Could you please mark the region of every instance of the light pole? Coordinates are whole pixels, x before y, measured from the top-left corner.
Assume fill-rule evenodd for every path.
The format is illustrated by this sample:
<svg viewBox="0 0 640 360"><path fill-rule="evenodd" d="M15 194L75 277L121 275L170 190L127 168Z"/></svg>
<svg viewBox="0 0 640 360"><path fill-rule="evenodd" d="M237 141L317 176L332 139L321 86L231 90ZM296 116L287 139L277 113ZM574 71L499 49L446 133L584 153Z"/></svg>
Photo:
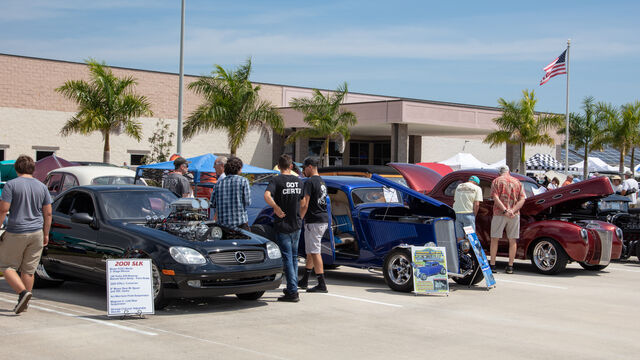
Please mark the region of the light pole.
<svg viewBox="0 0 640 360"><path fill-rule="evenodd" d="M183 101L183 89L184 67L183 59L184 47L184 33L185 11L185 0L182 0L181 19L180 47L180 59L179 82L179 93L178 116L177 141L177 154L182 156L182 131Z"/></svg>

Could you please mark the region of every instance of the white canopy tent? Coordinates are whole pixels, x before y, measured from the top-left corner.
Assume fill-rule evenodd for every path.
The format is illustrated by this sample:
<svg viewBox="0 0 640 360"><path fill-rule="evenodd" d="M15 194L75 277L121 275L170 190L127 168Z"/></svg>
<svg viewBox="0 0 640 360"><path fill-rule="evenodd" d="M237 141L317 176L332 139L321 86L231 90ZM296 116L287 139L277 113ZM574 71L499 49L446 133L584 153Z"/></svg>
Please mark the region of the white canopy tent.
<svg viewBox="0 0 640 360"><path fill-rule="evenodd" d="M588 157L588 172L616 172L620 169L616 166L611 166L606 163L602 160L596 157ZM580 171L582 171L584 167L584 163L585 162L581 161L571 166L576 168ZM630 170L628 167L624 167L624 171Z"/></svg>
<svg viewBox="0 0 640 360"><path fill-rule="evenodd" d="M452 157L438 163L443 164L450 166L454 171L457 170L475 168L491 168L488 164L484 163L476 158L472 154L466 153L458 153Z"/></svg>
<svg viewBox="0 0 640 360"><path fill-rule="evenodd" d="M488 165L489 168L494 169L498 169L502 166L506 165L506 159L503 159L499 161Z"/></svg>

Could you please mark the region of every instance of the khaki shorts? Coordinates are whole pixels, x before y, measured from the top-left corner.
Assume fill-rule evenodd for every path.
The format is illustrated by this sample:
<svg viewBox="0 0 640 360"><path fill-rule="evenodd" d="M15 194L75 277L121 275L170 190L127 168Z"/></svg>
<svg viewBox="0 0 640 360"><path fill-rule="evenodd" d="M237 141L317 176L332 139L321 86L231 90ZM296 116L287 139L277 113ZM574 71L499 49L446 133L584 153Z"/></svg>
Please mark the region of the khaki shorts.
<svg viewBox="0 0 640 360"><path fill-rule="evenodd" d="M491 238L502 238L504 230L506 229L506 235L508 239L518 239L520 230L520 215L510 218L506 216L498 216L494 215L492 219L491 226Z"/></svg>
<svg viewBox="0 0 640 360"><path fill-rule="evenodd" d="M21 233L17 234L13 233L5 232L2 237L3 239L0 243L0 271L4 271L7 269L12 269L19 272L29 274L34 274L39 264L43 246L43 230L30 233Z"/></svg>
<svg viewBox="0 0 640 360"><path fill-rule="evenodd" d="M321 242L322 238L328 227L328 223L310 223L304 225L305 252L309 254L321 254Z"/></svg>

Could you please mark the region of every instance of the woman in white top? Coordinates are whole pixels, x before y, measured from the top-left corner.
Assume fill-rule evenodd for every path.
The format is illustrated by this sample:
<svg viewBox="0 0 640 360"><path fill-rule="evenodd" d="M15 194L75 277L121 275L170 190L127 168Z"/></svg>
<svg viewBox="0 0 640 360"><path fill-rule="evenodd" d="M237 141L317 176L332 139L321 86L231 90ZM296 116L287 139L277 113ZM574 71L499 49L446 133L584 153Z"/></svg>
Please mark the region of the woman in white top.
<svg viewBox="0 0 640 360"><path fill-rule="evenodd" d="M611 177L611 179L613 190L615 194L621 194L622 190L623 190L623 186L621 182L621 177L617 175L615 175Z"/></svg>
<svg viewBox="0 0 640 360"><path fill-rule="evenodd" d="M548 190L553 190L559 188L559 179L556 177L554 177L547 187Z"/></svg>

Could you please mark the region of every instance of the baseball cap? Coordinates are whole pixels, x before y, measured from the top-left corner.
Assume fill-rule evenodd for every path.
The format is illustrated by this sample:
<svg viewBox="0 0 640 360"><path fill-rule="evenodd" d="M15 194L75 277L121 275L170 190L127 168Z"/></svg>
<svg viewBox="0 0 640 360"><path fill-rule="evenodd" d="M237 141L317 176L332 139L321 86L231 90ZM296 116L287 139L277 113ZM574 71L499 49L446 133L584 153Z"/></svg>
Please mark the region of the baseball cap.
<svg viewBox="0 0 640 360"><path fill-rule="evenodd" d="M174 167L177 169L178 168L182 165L191 163L191 162L186 160L186 159L182 157L179 157L175 159L173 163L174 163Z"/></svg>
<svg viewBox="0 0 640 360"><path fill-rule="evenodd" d="M477 183L475 184L480 184L480 181L478 177L476 176L471 176L468 180L468 181L473 182Z"/></svg>

